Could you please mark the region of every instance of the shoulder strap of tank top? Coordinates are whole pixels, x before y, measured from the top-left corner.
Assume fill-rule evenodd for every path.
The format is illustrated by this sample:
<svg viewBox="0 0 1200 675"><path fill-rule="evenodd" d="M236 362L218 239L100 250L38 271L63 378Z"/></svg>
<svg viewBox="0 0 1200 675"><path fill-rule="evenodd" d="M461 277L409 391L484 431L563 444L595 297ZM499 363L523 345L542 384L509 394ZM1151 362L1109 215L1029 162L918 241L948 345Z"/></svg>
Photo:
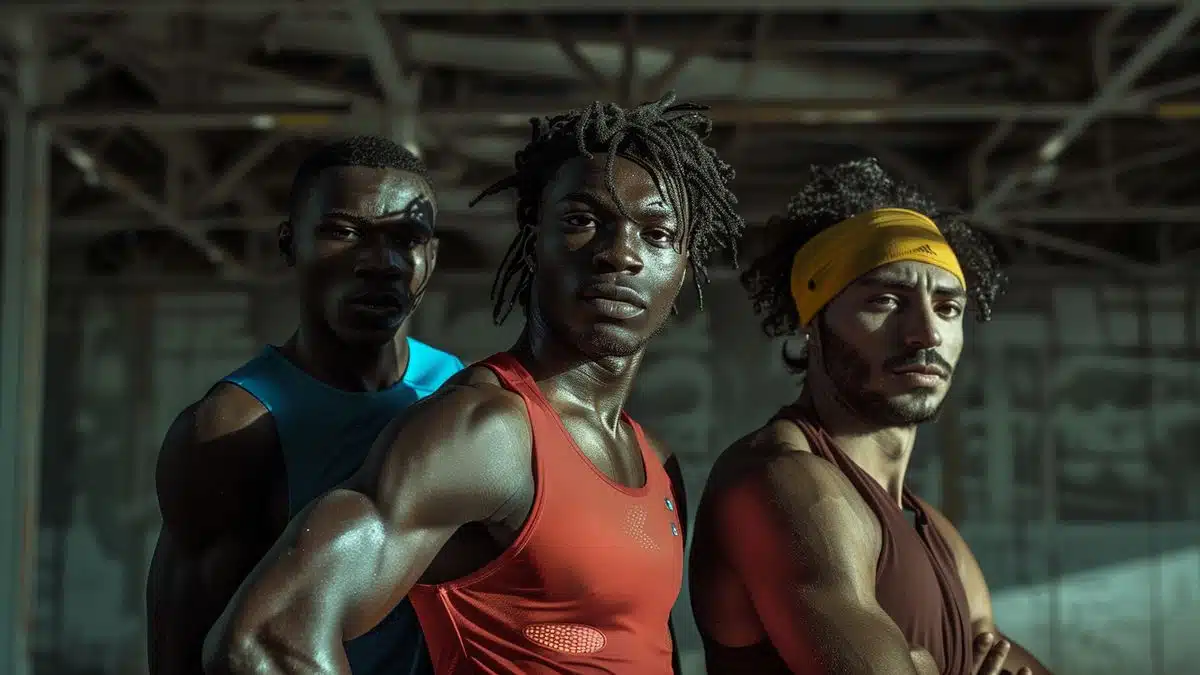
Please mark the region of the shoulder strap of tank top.
<svg viewBox="0 0 1200 675"><path fill-rule="evenodd" d="M840 466L842 455L828 436L812 420L809 412L797 404L791 404L782 408L771 418L771 422L783 420L789 422L797 426L806 438L813 453L818 456Z"/></svg>
<svg viewBox="0 0 1200 675"><path fill-rule="evenodd" d="M487 368L493 372L505 387L519 394L529 402L538 404L540 408L546 400L530 374L515 356L507 352L498 352L477 363Z"/></svg>

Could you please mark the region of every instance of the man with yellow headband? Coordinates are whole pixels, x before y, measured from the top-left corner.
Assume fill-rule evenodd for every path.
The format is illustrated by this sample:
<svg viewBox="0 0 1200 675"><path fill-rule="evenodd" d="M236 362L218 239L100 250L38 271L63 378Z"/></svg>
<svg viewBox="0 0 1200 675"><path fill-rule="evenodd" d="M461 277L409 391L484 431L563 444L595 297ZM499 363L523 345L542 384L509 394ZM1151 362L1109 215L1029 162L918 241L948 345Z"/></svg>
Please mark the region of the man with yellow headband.
<svg viewBox="0 0 1200 675"><path fill-rule="evenodd" d="M919 423L934 419L945 397L963 346L963 316L970 304L985 321L1003 280L990 244L958 218L940 215L931 200L889 178L873 159L813 169L813 180L770 225L778 237L742 277L769 336L794 335L805 344L805 357L784 359L805 377L800 398L722 454L713 469L698 512L690 564L691 601L705 645L708 674L901 675L1046 675L1047 668L999 632L994 624L987 586L971 551L947 519L903 486Z"/></svg>

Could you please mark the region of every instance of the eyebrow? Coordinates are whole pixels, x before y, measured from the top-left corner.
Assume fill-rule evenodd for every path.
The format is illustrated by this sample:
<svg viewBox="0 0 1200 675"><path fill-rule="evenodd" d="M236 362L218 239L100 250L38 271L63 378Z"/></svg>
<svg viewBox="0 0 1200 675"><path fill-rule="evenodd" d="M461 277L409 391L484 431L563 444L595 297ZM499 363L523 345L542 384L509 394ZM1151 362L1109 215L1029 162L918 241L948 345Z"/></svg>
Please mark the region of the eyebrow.
<svg viewBox="0 0 1200 675"><path fill-rule="evenodd" d="M562 197L558 202L578 201L594 206L616 208L616 201L614 196L607 192L602 193L595 190L586 189L572 192ZM660 212L669 216L672 212L671 206L659 198L645 205L651 210Z"/></svg>
<svg viewBox="0 0 1200 675"><path fill-rule="evenodd" d="M433 224L427 222L423 219L411 217L411 211L407 208L385 213L376 218L367 218L355 213L340 209L332 209L323 214L323 218L335 218L344 220L364 226L370 226L374 223L400 218L399 223L419 229L424 233L432 234L434 229Z"/></svg>
<svg viewBox="0 0 1200 675"><path fill-rule="evenodd" d="M919 290L920 286L915 282L890 279L867 278L863 280L863 284L873 288L907 292L913 292ZM962 299L966 297L966 293L964 289L958 286L951 286L937 283L932 290L933 294L954 299Z"/></svg>

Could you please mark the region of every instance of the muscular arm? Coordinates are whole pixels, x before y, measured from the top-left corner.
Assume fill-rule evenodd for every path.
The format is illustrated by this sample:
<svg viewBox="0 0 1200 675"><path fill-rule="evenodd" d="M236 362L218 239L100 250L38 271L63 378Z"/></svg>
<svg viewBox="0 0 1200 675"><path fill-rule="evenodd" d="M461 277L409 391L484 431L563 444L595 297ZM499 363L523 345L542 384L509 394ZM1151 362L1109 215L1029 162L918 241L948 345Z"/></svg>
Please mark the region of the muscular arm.
<svg viewBox="0 0 1200 675"><path fill-rule="evenodd" d="M828 463L802 450L782 453L724 490L712 505L716 542L748 594L754 610L776 651L792 672L819 675L917 675L918 670L905 637L875 599L874 579L881 542L879 527L853 487Z"/></svg>
<svg viewBox="0 0 1200 675"><path fill-rule="evenodd" d="M1010 643L1010 648L1004 664L1004 671L1015 674L1022 668L1028 668L1032 675L1052 675L1051 671L1026 650L1000 631L995 624L989 589L982 570L972 552L955 527L941 514L935 510L927 508L932 521L946 539L954 553L960 578L967 596L973 632L976 637L984 633L992 633Z"/></svg>
<svg viewBox="0 0 1200 675"><path fill-rule="evenodd" d="M524 410L510 395L493 386L450 385L408 410L380 436L366 464L346 486L318 499L298 515L239 590L205 641L205 672L248 674L349 673L343 643L370 630L417 582L451 536L465 523L486 521L504 512L527 478L530 432Z"/></svg>
<svg viewBox="0 0 1200 675"><path fill-rule="evenodd" d="M201 651L204 637L238 587L278 532L271 518L272 476L282 476L282 469L272 465L280 460L273 422L259 403L247 393L233 385L219 385L202 400L183 411L170 428L161 449L157 465L156 488L163 522L147 579L148 655L150 675L198 675L202 672Z"/></svg>

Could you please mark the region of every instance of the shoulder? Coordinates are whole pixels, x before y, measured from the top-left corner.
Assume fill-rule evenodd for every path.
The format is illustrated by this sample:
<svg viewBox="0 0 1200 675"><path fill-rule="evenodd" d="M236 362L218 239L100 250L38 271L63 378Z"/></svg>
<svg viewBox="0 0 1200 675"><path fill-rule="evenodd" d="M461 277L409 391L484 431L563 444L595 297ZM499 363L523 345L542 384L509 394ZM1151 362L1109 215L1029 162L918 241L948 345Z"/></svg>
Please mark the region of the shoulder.
<svg viewBox="0 0 1200 675"><path fill-rule="evenodd" d="M491 371L481 366L471 366L455 375L438 391L403 411L382 433L373 453L358 478L357 489L376 496L386 502L416 492L427 496L440 495L443 509L446 503L476 504L480 502L492 503L524 488L532 477L531 464L532 432L524 399L503 387Z"/></svg>
<svg viewBox="0 0 1200 675"><path fill-rule="evenodd" d="M745 518L764 518L784 524L796 532L834 530L849 526L864 526L878 537L879 524L857 491L836 466L812 453L804 436L795 426L787 423L771 423L738 440L722 453L715 463L705 489L703 510L713 519L734 524Z"/></svg>
<svg viewBox="0 0 1200 675"><path fill-rule="evenodd" d="M218 521L220 503L232 508L256 491L278 456L278 437L273 419L262 403L240 386L221 381L202 398L184 409L170 426L160 450L156 470L156 484L164 522L169 527L194 522L201 513L210 515Z"/></svg>
<svg viewBox="0 0 1200 675"><path fill-rule="evenodd" d="M436 390L448 380L464 368L464 363L457 357L413 338L408 338L409 352L409 364L404 379L411 387L428 391Z"/></svg>

